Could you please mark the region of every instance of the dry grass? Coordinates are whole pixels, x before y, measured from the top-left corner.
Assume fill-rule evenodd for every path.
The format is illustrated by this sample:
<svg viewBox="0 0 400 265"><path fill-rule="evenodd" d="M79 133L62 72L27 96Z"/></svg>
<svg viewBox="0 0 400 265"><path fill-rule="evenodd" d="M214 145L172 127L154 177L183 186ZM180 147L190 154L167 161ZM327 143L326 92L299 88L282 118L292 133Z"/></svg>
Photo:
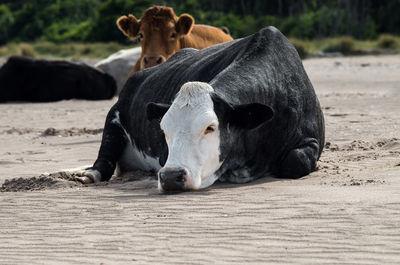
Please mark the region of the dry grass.
<svg viewBox="0 0 400 265"><path fill-rule="evenodd" d="M392 35L383 34L376 40L357 40L347 36L310 40L302 40L291 38L290 40L297 50L301 58L313 57L318 56L321 52L325 53L338 52L344 55L374 54L381 53L400 53L400 37ZM39 41L31 43L9 43L0 47L0 56L18 55L57 58L104 58L122 49L130 48L135 45L125 45L113 42L109 43L69 43L57 44L45 41Z"/></svg>
<svg viewBox="0 0 400 265"><path fill-rule="evenodd" d="M344 55L376 54L395 53L400 53L400 37L385 34L380 36L377 40L357 40L351 37L345 36L341 37L317 39L313 40L306 40L290 39L298 51L300 50L299 54L305 54L305 57L311 57L318 56L322 52L326 53L337 52L341 53Z"/></svg>
<svg viewBox="0 0 400 265"><path fill-rule="evenodd" d="M382 34L377 41L377 47L378 47L382 49L396 49L400 48L400 38L392 35L386 34Z"/></svg>
<svg viewBox="0 0 400 265"><path fill-rule="evenodd" d="M107 43L73 43L57 44L45 41L40 41L32 43L9 43L3 46L0 46L0 56L7 56L16 55L45 57L64 58L104 58L122 49L125 49L133 47L133 45L128 46L113 42Z"/></svg>

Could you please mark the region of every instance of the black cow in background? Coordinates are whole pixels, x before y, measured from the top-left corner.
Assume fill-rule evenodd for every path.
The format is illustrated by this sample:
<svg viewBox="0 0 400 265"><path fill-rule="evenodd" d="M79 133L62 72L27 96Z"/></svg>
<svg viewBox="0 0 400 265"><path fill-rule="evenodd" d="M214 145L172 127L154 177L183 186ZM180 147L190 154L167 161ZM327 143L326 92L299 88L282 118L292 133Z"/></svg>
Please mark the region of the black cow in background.
<svg viewBox="0 0 400 265"><path fill-rule="evenodd" d="M48 102L69 99L78 99L97 100L110 99L115 95L116 89L116 85L115 81L111 76L85 64L80 64L63 61L54 61L18 56L11 56L0 70L0 102L13 101Z"/></svg>

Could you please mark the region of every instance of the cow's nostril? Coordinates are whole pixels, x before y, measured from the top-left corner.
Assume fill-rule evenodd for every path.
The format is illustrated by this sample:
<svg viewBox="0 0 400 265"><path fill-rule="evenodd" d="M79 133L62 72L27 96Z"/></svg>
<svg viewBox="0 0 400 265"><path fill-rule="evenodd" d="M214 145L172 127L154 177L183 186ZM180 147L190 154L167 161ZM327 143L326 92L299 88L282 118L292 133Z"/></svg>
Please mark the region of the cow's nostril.
<svg viewBox="0 0 400 265"><path fill-rule="evenodd" d="M188 175L187 171L184 169L182 169L179 171L182 176Z"/></svg>
<svg viewBox="0 0 400 265"><path fill-rule="evenodd" d="M177 176L176 178L176 182L179 183L184 183L186 180L182 174L181 176Z"/></svg>
<svg viewBox="0 0 400 265"><path fill-rule="evenodd" d="M181 191L185 189L185 185L187 181L187 171L181 168L164 168L166 169L161 169L158 174L159 180L159 182L161 186L164 191Z"/></svg>
<svg viewBox="0 0 400 265"><path fill-rule="evenodd" d="M162 58L160 56L158 60L157 59L157 64L161 64L162 62Z"/></svg>

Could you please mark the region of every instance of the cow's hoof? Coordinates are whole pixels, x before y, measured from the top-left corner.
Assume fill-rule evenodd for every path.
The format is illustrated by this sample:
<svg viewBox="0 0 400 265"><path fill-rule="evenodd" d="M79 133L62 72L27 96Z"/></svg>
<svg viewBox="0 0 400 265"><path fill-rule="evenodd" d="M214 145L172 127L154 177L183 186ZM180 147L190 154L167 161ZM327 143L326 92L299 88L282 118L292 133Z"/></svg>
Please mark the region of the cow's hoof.
<svg viewBox="0 0 400 265"><path fill-rule="evenodd" d="M84 184L89 184L93 183L93 180L90 178L86 176L75 176L74 180L78 181Z"/></svg>
<svg viewBox="0 0 400 265"><path fill-rule="evenodd" d="M80 172L77 172L73 175L75 175L74 180L77 181L78 181L84 184L98 183L101 179L101 175L99 171L97 170L89 169L87 169Z"/></svg>

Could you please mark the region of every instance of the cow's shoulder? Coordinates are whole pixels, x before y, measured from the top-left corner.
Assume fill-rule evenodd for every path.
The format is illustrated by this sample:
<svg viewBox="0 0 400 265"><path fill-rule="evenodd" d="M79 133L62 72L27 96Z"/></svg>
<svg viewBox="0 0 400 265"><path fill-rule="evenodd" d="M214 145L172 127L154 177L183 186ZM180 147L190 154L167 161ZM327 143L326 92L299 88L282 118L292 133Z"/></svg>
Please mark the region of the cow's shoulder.
<svg viewBox="0 0 400 265"><path fill-rule="evenodd" d="M138 71L129 77L122 89L120 93L118 102L121 104L131 104L131 101L134 96L139 92L142 82L146 79L147 75L146 71Z"/></svg>
<svg viewBox="0 0 400 265"><path fill-rule="evenodd" d="M272 26L269 26L259 31L259 34L267 39L270 46L271 47L278 52L280 52L284 54L286 54L286 58L295 57L300 61L300 58L297 53L296 50L292 44L283 33L276 28Z"/></svg>
<svg viewBox="0 0 400 265"><path fill-rule="evenodd" d="M273 66L275 70L284 69L291 65L296 68L301 65L301 60L296 50L289 40L276 28L272 26L264 28L252 35L243 39L237 44L240 48L241 52L238 52L237 60L241 61L245 65L251 65L248 61L256 61L258 65L257 70L264 71L260 64L267 66ZM236 48L232 47L232 49L238 49Z"/></svg>

